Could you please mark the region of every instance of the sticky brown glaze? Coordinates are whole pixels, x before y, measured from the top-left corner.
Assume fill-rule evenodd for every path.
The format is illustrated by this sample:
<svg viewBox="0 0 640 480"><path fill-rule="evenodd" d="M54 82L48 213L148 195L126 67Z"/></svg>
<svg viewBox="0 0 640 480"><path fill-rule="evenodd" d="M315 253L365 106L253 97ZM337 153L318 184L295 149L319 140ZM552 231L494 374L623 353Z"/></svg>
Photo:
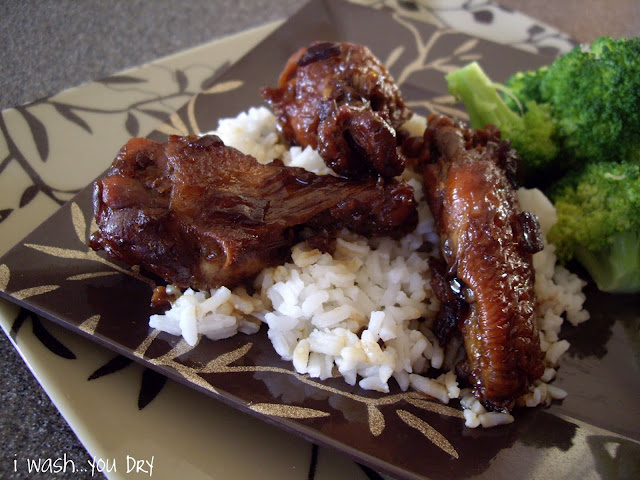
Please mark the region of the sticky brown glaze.
<svg viewBox="0 0 640 480"><path fill-rule="evenodd" d="M182 288L189 287L204 289L223 285L231 286L251 278L266 267L283 263L289 256L292 244L307 236L319 235L324 238L344 227L365 235L382 235L401 236L416 227L417 219L413 190L407 184L395 181L351 181L331 176L319 176L300 168L286 167L280 162L263 165L253 158L227 146L216 136L192 137L171 136L165 144L143 139L132 139L122 148L106 176L94 184L94 208L98 229L91 237L90 244L94 249L104 249L108 255L131 265L139 265Z"/></svg>
<svg viewBox="0 0 640 480"><path fill-rule="evenodd" d="M290 57L281 74L276 88L262 88L262 94L277 115L280 131L291 145L310 146L317 149L327 165L340 175L351 178L361 178L372 175L380 175L387 178L399 175L404 170L404 158L397 151L396 129L409 118L411 113L393 79L385 67L367 47L350 43L317 42L299 50Z"/></svg>
<svg viewBox="0 0 640 480"><path fill-rule="evenodd" d="M420 147L426 194L440 233L443 261L432 260L434 275L434 291L444 303L436 330L443 341L457 329L462 335L467 355L466 365L460 365L458 371L466 372L477 398L491 409L509 409L517 397L527 392L529 385L543 374L544 369L537 325L532 254L543 247L536 217L520 210L513 182L514 164L518 159L508 143L500 141L499 131L492 129L477 131L465 129L445 117L431 116Z"/></svg>

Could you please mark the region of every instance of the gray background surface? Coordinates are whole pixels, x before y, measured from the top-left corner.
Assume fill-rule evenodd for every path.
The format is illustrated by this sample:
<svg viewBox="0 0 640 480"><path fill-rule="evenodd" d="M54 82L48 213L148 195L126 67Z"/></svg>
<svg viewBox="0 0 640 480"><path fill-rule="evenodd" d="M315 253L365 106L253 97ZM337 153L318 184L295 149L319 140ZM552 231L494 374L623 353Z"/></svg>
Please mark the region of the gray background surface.
<svg viewBox="0 0 640 480"><path fill-rule="evenodd" d="M1 0L0 5L0 44L2 87L0 91L0 109L26 103L76 85L112 74L199 44L275 20L288 17L304 4L305 0L191 0L179 2L168 0L88 0L84 1L68 0L49 1L35 0Z"/></svg>

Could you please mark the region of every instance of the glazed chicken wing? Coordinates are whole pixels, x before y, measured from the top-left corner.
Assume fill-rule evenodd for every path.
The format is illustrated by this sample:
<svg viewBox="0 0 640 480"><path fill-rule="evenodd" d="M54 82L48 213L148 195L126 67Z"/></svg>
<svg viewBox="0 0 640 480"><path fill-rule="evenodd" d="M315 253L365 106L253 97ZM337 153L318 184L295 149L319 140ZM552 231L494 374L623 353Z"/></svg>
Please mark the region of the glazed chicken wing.
<svg viewBox="0 0 640 480"><path fill-rule="evenodd" d="M487 406L494 409L509 409L516 397L526 393L530 384L542 375L544 369L537 325L532 254L543 247L536 217L520 210L513 183L514 163L518 160L507 142L500 141L499 133L496 129L476 130L464 129L447 118L431 116L420 147L426 195L436 221L441 240L442 261L433 260L434 290L443 303L436 330L442 342L457 331L462 335L467 356L465 365L460 365L460 370L466 373L476 396Z"/></svg>
<svg viewBox="0 0 640 480"><path fill-rule="evenodd" d="M418 221L412 187L398 181L351 181L331 176L319 176L300 168L286 167L280 161L265 165L233 148L226 146L217 136L191 137L172 136L165 144L139 138L130 140L120 151L106 177L96 181L94 189L94 209L98 228L89 242L94 249L103 249L112 257L132 265L140 265L182 288L189 287L204 289L225 285L230 286L251 278L266 267L282 263L288 258L290 247L304 235L324 235L345 227L361 234L399 236L413 229Z"/></svg>
<svg viewBox="0 0 640 480"><path fill-rule="evenodd" d="M288 61L280 77L276 88L262 88L262 94L276 114L281 132L291 145L310 146L318 150L327 165L339 175L351 178L360 178L371 175L379 175L389 178L399 175L404 170L404 160L397 150L396 129L409 118L411 112L406 106L397 86L384 65L364 46L349 43L317 42L297 51Z"/></svg>

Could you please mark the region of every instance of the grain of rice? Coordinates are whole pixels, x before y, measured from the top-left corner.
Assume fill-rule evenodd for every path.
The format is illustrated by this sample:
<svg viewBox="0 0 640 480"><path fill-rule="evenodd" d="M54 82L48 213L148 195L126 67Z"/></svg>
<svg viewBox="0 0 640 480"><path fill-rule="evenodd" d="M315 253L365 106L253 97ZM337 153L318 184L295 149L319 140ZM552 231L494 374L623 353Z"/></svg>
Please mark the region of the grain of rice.
<svg viewBox="0 0 640 480"><path fill-rule="evenodd" d="M465 420L465 426L469 428L476 428L481 425L480 424L480 420L478 417L477 413L471 410L467 409L463 410L463 412Z"/></svg>
<svg viewBox="0 0 640 480"><path fill-rule="evenodd" d="M483 427L488 428L511 423L514 421L514 417L508 413L496 412L488 412L477 415L480 423Z"/></svg>
<svg viewBox="0 0 640 480"><path fill-rule="evenodd" d="M548 383L547 388L548 392L551 398L555 400L560 400L564 399L568 395L566 391L556 386L549 384Z"/></svg>
<svg viewBox="0 0 640 480"><path fill-rule="evenodd" d="M560 358L568 349L570 345L567 340L561 340L552 344L546 352L545 359L549 365L557 365Z"/></svg>
<svg viewBox="0 0 640 480"><path fill-rule="evenodd" d="M545 368L544 372L540 379L544 382L548 383L549 382L555 378L557 371L553 368L549 367Z"/></svg>
<svg viewBox="0 0 640 480"><path fill-rule="evenodd" d="M445 404L448 404L450 398L446 387L440 383L432 379L420 375L412 374L409 377L411 386L416 390L433 397Z"/></svg>
<svg viewBox="0 0 640 480"><path fill-rule="evenodd" d="M458 385L457 377L453 371L450 371L445 374L444 380L445 386L447 390L449 398L453 399L454 398L458 398L460 394L460 389Z"/></svg>

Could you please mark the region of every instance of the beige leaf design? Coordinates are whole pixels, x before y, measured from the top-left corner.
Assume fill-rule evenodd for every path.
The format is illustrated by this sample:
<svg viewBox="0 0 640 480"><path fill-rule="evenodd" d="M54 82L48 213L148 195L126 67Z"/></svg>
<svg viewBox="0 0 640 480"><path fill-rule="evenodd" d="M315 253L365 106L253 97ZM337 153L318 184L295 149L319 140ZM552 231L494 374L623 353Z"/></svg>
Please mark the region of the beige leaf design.
<svg viewBox="0 0 640 480"><path fill-rule="evenodd" d="M184 378L193 383L201 387L214 393L219 394L218 390L212 385L200 376L192 369L181 364L176 362L174 362L171 366L175 368Z"/></svg>
<svg viewBox="0 0 640 480"><path fill-rule="evenodd" d="M91 219L90 231L93 232L97 231L98 229L98 227L97 222L94 216L92 216Z"/></svg>
<svg viewBox="0 0 640 480"><path fill-rule="evenodd" d="M469 54L461 55L459 58L461 61L468 62L480 60L483 56L481 54L477 54L471 53Z"/></svg>
<svg viewBox="0 0 640 480"><path fill-rule="evenodd" d="M450 64L442 63L437 65L437 69L445 74L453 72L459 69L459 65L454 64Z"/></svg>
<svg viewBox="0 0 640 480"><path fill-rule="evenodd" d="M383 415L378 408L373 405L368 405L367 409L368 413L368 417L369 427L372 434L377 437L382 433L385 427L385 420Z"/></svg>
<svg viewBox="0 0 640 480"><path fill-rule="evenodd" d="M211 87L201 92L205 94L216 94L225 93L236 89L240 87L245 83L241 80L230 80L228 81L215 84Z"/></svg>
<svg viewBox="0 0 640 480"><path fill-rule="evenodd" d="M159 363L173 366L173 361L177 358L187 353L196 347L189 345L182 337L175 346L169 351L156 359L155 360Z"/></svg>
<svg viewBox="0 0 640 480"><path fill-rule="evenodd" d="M59 285L44 285L42 286L34 287L21 290L12 293L11 295L16 299L21 300L34 296L47 293L55 290L59 288Z"/></svg>
<svg viewBox="0 0 640 480"><path fill-rule="evenodd" d="M69 259L94 261L108 266L121 273L129 275L155 288L155 283L153 279L142 276L134 266L130 271L114 263L101 257L99 254L92 250L84 251L68 249L43 245L31 244L23 244L25 246L55 257Z"/></svg>
<svg viewBox="0 0 640 480"><path fill-rule="evenodd" d="M190 99L187 105L187 115L190 126L190 131L199 134L203 133L200 128L198 124L195 112L195 102L196 98L195 96Z"/></svg>
<svg viewBox="0 0 640 480"><path fill-rule="evenodd" d="M386 67L389 69L393 68L392 67L399 58L404 52L405 49L404 46L398 46L390 53L386 61L384 62Z"/></svg>
<svg viewBox="0 0 640 480"><path fill-rule="evenodd" d="M459 418L464 418L464 414L461 410L445 405L441 403L429 400L416 398L406 398L406 401L416 407L436 413L447 416Z"/></svg>
<svg viewBox="0 0 640 480"><path fill-rule="evenodd" d="M120 273L115 271L108 272L95 272L83 274L74 275L66 278L66 280L73 281L80 281L107 276L117 275Z"/></svg>
<svg viewBox="0 0 640 480"><path fill-rule="evenodd" d="M146 351L150 345L160 332L160 330L153 330L141 343L132 353L138 357L143 358Z"/></svg>
<svg viewBox="0 0 640 480"><path fill-rule="evenodd" d="M405 410L398 410L396 413L407 425L419 431L420 432L435 445L450 455L457 459L459 458L459 454L447 439L440 433L425 421Z"/></svg>
<svg viewBox="0 0 640 480"><path fill-rule="evenodd" d="M249 342L233 351L220 355L206 365L201 371L203 373L213 373L225 371L228 365L241 358L249 351L253 344Z"/></svg>
<svg viewBox="0 0 640 480"><path fill-rule="evenodd" d="M267 415L288 418L303 419L324 417L329 416L329 413L318 410L305 407L301 407L290 405L286 405L267 403L260 403L249 405L250 409L256 412Z"/></svg>
<svg viewBox="0 0 640 480"><path fill-rule="evenodd" d="M25 246L59 258L74 259L87 259L89 258L86 252L75 250L57 247L48 246L33 244L24 244Z"/></svg>
<svg viewBox="0 0 640 480"><path fill-rule="evenodd" d="M412 102L407 102L407 105L412 108L422 107L430 113L442 113L461 120L465 120L469 118L467 112L461 109L457 108L445 103L444 104L435 102L427 101L414 101Z"/></svg>
<svg viewBox="0 0 640 480"><path fill-rule="evenodd" d="M473 38L464 42L454 50L453 54L456 55L456 56L469 51L476 47L479 41L478 39L474 38Z"/></svg>
<svg viewBox="0 0 640 480"><path fill-rule="evenodd" d="M94 334L100 319L102 317L98 314L90 317L82 323L79 326L80 329L90 334Z"/></svg>
<svg viewBox="0 0 640 480"><path fill-rule="evenodd" d="M73 202L71 205L71 212L72 220L75 231L78 238L82 243L86 243L85 233L86 225L84 215L77 203Z"/></svg>
<svg viewBox="0 0 640 480"><path fill-rule="evenodd" d="M163 361L164 356L157 359L148 359L149 362L156 365L164 365L172 368L190 382L207 390L217 394L218 392L213 386L203 378L191 367L182 364L176 361L170 360Z"/></svg>
<svg viewBox="0 0 640 480"><path fill-rule="evenodd" d="M190 382L205 389L214 393L219 393L214 386L200 376L200 370L197 370L190 366L185 365L176 360L176 358L190 351L193 347L181 339L170 351L157 358L149 358L146 360L155 365L166 366L172 368ZM144 359L144 354L152 342L160 332L159 330L155 330L135 349L134 354Z"/></svg>
<svg viewBox="0 0 640 480"><path fill-rule="evenodd" d="M10 271L9 267L5 264L1 264L3 265L0 265L0 290L5 291L8 285L10 277Z"/></svg>
<svg viewBox="0 0 640 480"><path fill-rule="evenodd" d="M455 97L455 96L447 94L447 95L438 96L432 97L432 101L435 103L443 104L454 105L458 103L458 101Z"/></svg>
<svg viewBox="0 0 640 480"><path fill-rule="evenodd" d="M169 117L169 121L157 127L157 130L168 135L182 135L180 136L188 135L189 133L188 129L180 117L178 113L174 113Z"/></svg>

